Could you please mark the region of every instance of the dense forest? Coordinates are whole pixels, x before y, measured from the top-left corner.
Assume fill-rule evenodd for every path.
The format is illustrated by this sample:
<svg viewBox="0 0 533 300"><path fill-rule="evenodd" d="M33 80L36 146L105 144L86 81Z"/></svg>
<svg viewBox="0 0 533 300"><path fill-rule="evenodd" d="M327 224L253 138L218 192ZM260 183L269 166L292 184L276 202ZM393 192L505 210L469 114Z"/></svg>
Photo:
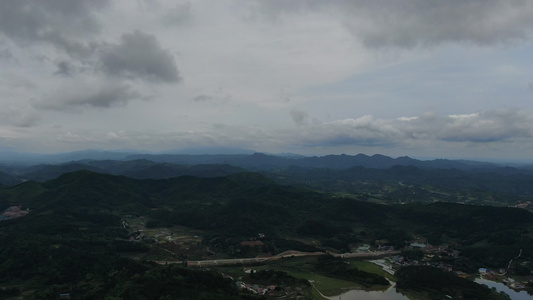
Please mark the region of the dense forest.
<svg viewBox="0 0 533 300"><path fill-rule="evenodd" d="M520 205L533 210L533 205L529 205L533 200L533 173L530 165L510 166L480 162L460 160L440 160L422 161L406 157L392 158L381 155L368 156L360 154L354 156L344 155L331 155L320 157L287 156L283 157L256 153L248 155L123 155L122 160L105 160L83 159L56 164L32 164L22 163L0 164L0 185L11 186L30 180L42 182L56 178L65 173L83 170L140 179L163 179L186 175L207 178L220 177L249 171L258 172L280 184L301 186L325 193L353 197L359 200L382 203L434 202L438 201L497 206L509 206ZM82 158L73 154L64 158ZM116 159L118 154L110 154L106 156ZM103 154L96 153L95 157L107 157Z"/></svg>

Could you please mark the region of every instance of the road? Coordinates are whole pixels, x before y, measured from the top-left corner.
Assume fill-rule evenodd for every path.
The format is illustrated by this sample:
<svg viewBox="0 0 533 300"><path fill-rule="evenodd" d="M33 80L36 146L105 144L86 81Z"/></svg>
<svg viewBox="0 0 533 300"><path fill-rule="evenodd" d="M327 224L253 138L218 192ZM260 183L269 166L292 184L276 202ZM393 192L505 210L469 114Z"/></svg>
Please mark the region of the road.
<svg viewBox="0 0 533 300"><path fill-rule="evenodd" d="M327 254L324 252L305 252L290 250L291 251L286 251L277 255L268 257L243 258L233 259L200 260L194 261L190 260L186 262L187 266L199 266L197 267L210 266L235 265L243 264L242 265L259 263L278 260L279 259L288 257L317 256ZM372 258L395 255L399 254L401 251L388 250L390 251L381 251L367 252L355 253L331 254L336 257L347 258ZM183 264L183 261L155 261L160 264L174 264L178 263Z"/></svg>

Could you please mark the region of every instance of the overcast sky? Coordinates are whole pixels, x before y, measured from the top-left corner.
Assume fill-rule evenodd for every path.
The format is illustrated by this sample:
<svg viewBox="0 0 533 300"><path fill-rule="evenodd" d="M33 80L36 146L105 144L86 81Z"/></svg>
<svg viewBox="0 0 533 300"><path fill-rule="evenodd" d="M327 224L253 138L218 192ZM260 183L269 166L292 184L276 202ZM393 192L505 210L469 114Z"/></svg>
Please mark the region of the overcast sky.
<svg viewBox="0 0 533 300"><path fill-rule="evenodd" d="M0 150L50 153L89 149L133 149L153 151L192 147L236 147L265 152L291 152L309 155L375 153L396 156L459 158L533 159L533 0L294 0L290 1L218 0L204 1L116 0L0 0Z"/></svg>

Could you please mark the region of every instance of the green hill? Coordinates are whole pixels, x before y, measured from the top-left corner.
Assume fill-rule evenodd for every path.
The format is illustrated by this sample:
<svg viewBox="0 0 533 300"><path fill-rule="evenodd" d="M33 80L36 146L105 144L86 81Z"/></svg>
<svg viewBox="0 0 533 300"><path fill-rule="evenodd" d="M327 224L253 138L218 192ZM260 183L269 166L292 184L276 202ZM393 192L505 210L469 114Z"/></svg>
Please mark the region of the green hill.
<svg viewBox="0 0 533 300"><path fill-rule="evenodd" d="M275 253L287 250L314 251L318 250L349 251L350 245L385 240L396 247L402 247L415 235L427 237L434 244L451 243L469 259L465 268L474 269L481 266L496 267L504 265L522 249L521 259L533 262L533 214L523 209L441 203L397 205L384 205L359 201L352 198L335 197L302 188L280 185L256 173L240 173L222 177L204 178L185 176L166 179L139 179L96 173L85 170L64 174L53 180L41 183L29 181L16 186L0 189L0 210L16 204L30 210L27 216L0 222L0 284L29 283L39 287L35 295L45 294L44 285L59 289L72 286L89 295L126 295L107 284L105 278L114 274L114 284L125 287L160 272L167 272L159 266L126 258L133 253L169 253L158 249L164 247L150 239L140 242L127 241L139 234L129 230L124 222L127 214L144 221L147 230L169 230L176 227L202 231L202 242L194 247L202 247L229 257L257 256L259 250ZM240 244L261 237L262 248L256 249ZM228 297L238 297L220 278L223 291L227 288ZM181 269L170 268L168 272L181 278ZM179 248L179 244L166 243L165 250ZM161 286L158 292L165 293L171 287ZM189 276L203 276L192 272Z"/></svg>

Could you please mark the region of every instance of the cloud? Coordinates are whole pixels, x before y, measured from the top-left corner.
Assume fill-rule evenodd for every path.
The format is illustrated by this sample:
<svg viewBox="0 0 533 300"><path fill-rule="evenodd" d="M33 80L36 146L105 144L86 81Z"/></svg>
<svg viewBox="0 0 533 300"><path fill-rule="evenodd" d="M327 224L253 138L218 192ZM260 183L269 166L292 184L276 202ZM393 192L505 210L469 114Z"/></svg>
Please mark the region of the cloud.
<svg viewBox="0 0 533 300"><path fill-rule="evenodd" d="M211 101L212 99L212 97L207 95L202 94L202 95L197 96L193 98L193 101L200 102Z"/></svg>
<svg viewBox="0 0 533 300"><path fill-rule="evenodd" d="M25 76L22 76L18 74L8 73L8 76L0 77L0 84L3 85L7 86L10 90L15 90L19 89L26 90L36 90L37 86L35 82L34 82L29 78Z"/></svg>
<svg viewBox="0 0 533 300"><path fill-rule="evenodd" d="M139 78L153 82L177 82L180 78L174 58L170 52L161 48L159 42L155 36L138 31L122 35L119 43L114 44L102 42L100 18L96 13L108 7L108 0L84 0L74 1L62 0L40 1L22 0L18 1L0 1L0 31L18 45L47 44L67 54L72 59L90 68L102 68L106 74L118 77L130 79ZM73 70L64 59L60 59L56 75L68 75ZM181 5L166 13L177 13L176 10L184 11L182 18L188 10L187 5ZM11 51L0 49L0 59L4 56L11 57ZM43 57L48 57L49 53L40 48Z"/></svg>
<svg viewBox="0 0 533 300"><path fill-rule="evenodd" d="M70 131L67 131L57 137L57 141L61 142L72 143L88 142L92 142L96 141L93 138L86 136L81 135L77 133L74 133Z"/></svg>
<svg viewBox="0 0 533 300"><path fill-rule="evenodd" d="M356 119L346 119L329 122L319 123L315 123L304 131L302 142L305 145L336 146L357 144L362 146L379 145L381 146L396 143L404 135L401 131L394 127L393 121L377 119L370 115L366 115Z"/></svg>
<svg viewBox="0 0 533 300"><path fill-rule="evenodd" d="M124 78L133 79L138 77L153 82L178 82L180 78L176 64L173 57L169 51L162 49L160 44L155 36L138 31L131 33L122 35L120 43L105 46L101 53L101 60L105 72L110 75Z"/></svg>
<svg viewBox="0 0 533 300"><path fill-rule="evenodd" d="M116 132L111 131L106 134L106 139L109 140L114 141L118 141L122 140L127 139L127 134L125 130L121 130Z"/></svg>
<svg viewBox="0 0 533 300"><path fill-rule="evenodd" d="M442 142L469 143L479 144L495 142L508 142L521 139L526 140L533 138L533 114L522 111L509 109L507 110L496 110L470 114L442 116L430 113L412 117L402 117L395 119L377 119L370 115L363 116L356 119L346 119L313 124L304 128L300 128L293 138L298 144L310 147L323 146L334 147L348 145L371 146L382 146L403 145L407 146L412 143L427 142L435 143Z"/></svg>
<svg viewBox="0 0 533 300"><path fill-rule="evenodd" d="M333 1L311 0L297 0L293 1L257 1L256 10L279 19L288 18L293 14L303 14L309 12L328 14L336 16L343 25L358 39L368 47L376 48L392 46L409 48L419 45L435 45L447 42L466 42L481 45L490 45L520 39L530 38L533 27L533 2L529 1L512 0L508 1L500 0L431 1L421 0L379 0L375 1L357 0L339 0Z"/></svg>
<svg viewBox="0 0 533 300"><path fill-rule="evenodd" d="M77 1L59 0L42 1L22 0L16 1L0 1L0 31L13 40L22 43L30 43L39 42L48 43L66 52L70 55L81 56L85 56L93 50L91 43L81 43L76 41L77 36L82 35L86 38L88 34L96 33L100 31L100 25L95 17L94 12L107 6L109 0L81 0Z"/></svg>
<svg viewBox="0 0 533 300"><path fill-rule="evenodd" d="M14 57L11 51L7 48L1 49L0 47L0 61L3 60L7 61L12 60L14 60Z"/></svg>
<svg viewBox="0 0 533 300"><path fill-rule="evenodd" d="M449 116L447 121L442 130L438 135L438 138L445 141L464 142L495 142L509 140L519 138L529 138L533 137L533 116L521 111L515 110L500 110L498 111L492 111L463 115L457 115Z"/></svg>
<svg viewBox="0 0 533 300"><path fill-rule="evenodd" d="M3 124L7 124L12 126L24 128L28 128L36 126L41 119L39 115L30 107L15 107L12 106L8 107L4 107L0 113L0 118Z"/></svg>
<svg viewBox="0 0 533 300"><path fill-rule="evenodd" d="M290 111L290 114L294 122L298 125L304 125L308 118L308 115L305 111L296 109Z"/></svg>
<svg viewBox="0 0 533 300"><path fill-rule="evenodd" d="M41 118L37 115L33 113L22 114L14 123L15 126L19 127L28 128L33 127L37 125Z"/></svg>
<svg viewBox="0 0 533 300"><path fill-rule="evenodd" d="M192 18L191 8L191 4L188 2L182 4L178 4L172 8L166 10L162 18L162 23L167 26L177 25L181 25L190 23Z"/></svg>
<svg viewBox="0 0 533 300"><path fill-rule="evenodd" d="M144 100L148 98L143 96L129 85L119 81L113 80L106 80L91 82L81 82L72 80L61 88L47 95L39 102L35 103L35 107L49 110L64 111L76 111L84 107L101 108L106 108L125 105L132 100L142 99Z"/></svg>
<svg viewBox="0 0 533 300"><path fill-rule="evenodd" d="M57 63L57 67L58 69L55 73L54 71L54 75L59 75L68 76L72 75L75 71L75 70L74 66L70 63L66 61L61 61Z"/></svg>
<svg viewBox="0 0 533 300"><path fill-rule="evenodd" d="M497 110L469 114L448 116L428 113L413 117L389 119L381 119L368 115L329 122L313 122L291 129L266 129L259 126L235 125L219 123L212 123L200 130L167 131L131 130L101 128L97 130L71 129L61 134L59 141L76 143L85 147L103 147L108 149L115 147L129 147L152 150L173 149L176 145L201 146L228 146L252 149L294 149L300 152L311 153L324 150L328 153L351 151L365 152L369 149L378 149L382 153L392 149L409 149L408 154L413 155L422 148L428 151L440 151L444 149L463 149L464 153L480 153L489 149L496 151L515 145L527 148L533 136L533 112L525 112L514 110Z"/></svg>

